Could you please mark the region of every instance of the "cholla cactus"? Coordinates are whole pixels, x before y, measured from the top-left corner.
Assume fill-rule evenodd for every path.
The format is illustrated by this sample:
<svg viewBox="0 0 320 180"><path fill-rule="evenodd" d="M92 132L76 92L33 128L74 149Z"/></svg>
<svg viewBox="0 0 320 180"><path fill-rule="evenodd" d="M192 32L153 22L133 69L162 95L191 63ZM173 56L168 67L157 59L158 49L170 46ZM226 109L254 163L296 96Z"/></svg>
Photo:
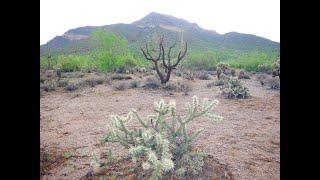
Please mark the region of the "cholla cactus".
<svg viewBox="0 0 320 180"><path fill-rule="evenodd" d="M185 163L178 163L182 159L186 159L187 155L191 152L191 143L199 136L203 129L201 129L192 134L188 130L188 123L199 120L198 117L204 116L214 121L221 120L222 117L209 112L218 104L218 100L211 101L204 99L201 105L196 95L194 96L191 103L187 103L188 114L184 116L179 115L176 110L176 104L173 100L166 104L163 99L156 103L155 104L155 115L151 115L149 122L140 117L137 111L131 110L124 118L116 115L112 115L113 127L104 139L106 142L117 142L121 144L129 150L129 155L135 163L138 159L143 160L142 166L144 170L152 169L152 175L151 179L158 179L169 173L180 174L185 174L189 169ZM142 128L138 129L129 129L125 124L131 121L133 117L137 119ZM198 170L202 168L201 162L201 166L193 169ZM171 117L170 121L168 117Z"/></svg>
<svg viewBox="0 0 320 180"><path fill-rule="evenodd" d="M274 63L273 64L273 69L272 73L273 77L278 76L279 76L280 79L280 59L279 59Z"/></svg>
<svg viewBox="0 0 320 180"><path fill-rule="evenodd" d="M232 79L228 81L227 88L223 91L227 93L228 98L246 98L250 97L249 91L247 87L243 86L241 82L239 80L235 79Z"/></svg>

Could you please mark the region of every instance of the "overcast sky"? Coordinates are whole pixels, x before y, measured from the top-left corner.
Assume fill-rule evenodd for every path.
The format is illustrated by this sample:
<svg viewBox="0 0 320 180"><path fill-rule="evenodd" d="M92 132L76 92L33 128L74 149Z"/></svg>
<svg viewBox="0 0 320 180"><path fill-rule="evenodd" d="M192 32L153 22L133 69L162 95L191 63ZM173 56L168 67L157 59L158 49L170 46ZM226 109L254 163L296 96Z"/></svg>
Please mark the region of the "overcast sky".
<svg viewBox="0 0 320 180"><path fill-rule="evenodd" d="M170 15L187 20L192 23L196 23L201 27L205 29L214 30L222 34L233 31L244 33L252 34L270 39L274 41L280 42L280 0L40 0L40 44L43 44L55 37L55 36L64 34L67 30L83 26L97 26L118 23L131 23L142 18L150 12L156 12Z"/></svg>

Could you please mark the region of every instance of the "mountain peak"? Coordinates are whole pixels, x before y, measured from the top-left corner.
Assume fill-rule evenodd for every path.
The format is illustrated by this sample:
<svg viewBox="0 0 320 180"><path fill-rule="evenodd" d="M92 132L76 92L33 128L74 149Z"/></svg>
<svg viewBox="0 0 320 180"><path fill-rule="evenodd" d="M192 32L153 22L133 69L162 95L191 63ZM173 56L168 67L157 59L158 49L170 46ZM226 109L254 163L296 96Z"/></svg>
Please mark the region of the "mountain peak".
<svg viewBox="0 0 320 180"><path fill-rule="evenodd" d="M173 16L159 13L157 12L152 12L150 13L141 19L131 24L133 24L142 27L146 27L165 26L169 26L173 27L182 28L183 29L192 27L195 28L199 28L199 26L195 23L191 23L183 19L177 18Z"/></svg>

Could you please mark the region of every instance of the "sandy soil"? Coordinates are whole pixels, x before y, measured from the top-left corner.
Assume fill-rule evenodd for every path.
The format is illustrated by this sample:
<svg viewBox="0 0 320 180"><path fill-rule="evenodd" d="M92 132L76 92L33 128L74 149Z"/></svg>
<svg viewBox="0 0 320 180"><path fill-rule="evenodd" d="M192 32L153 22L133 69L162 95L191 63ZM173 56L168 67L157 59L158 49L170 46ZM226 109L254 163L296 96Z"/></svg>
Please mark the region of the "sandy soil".
<svg viewBox="0 0 320 180"><path fill-rule="evenodd" d="M120 155L125 152L119 145L109 144L101 146L100 141L111 124L110 115L113 113L124 116L131 108L137 109L144 118L152 113L154 101L158 101L162 98L166 100L175 99L178 108L178 112L183 113L186 102L191 101L191 96L196 95L200 98L218 99L220 103L215 110L216 114L224 116L224 120L214 124L207 120L191 124L190 129L206 128L196 145L216 158L222 163L228 164L236 179L280 179L280 92L275 90L268 90L259 83L255 78L241 81L249 88L252 98L240 100L221 99L219 87L206 88L206 84L213 80L197 80L191 83L194 89L186 96L181 93L170 94L163 90L130 89L123 91L114 91L110 85L99 85L93 88L87 88L70 93L63 90L45 94L40 100L41 110L41 120L40 125L41 147L47 151L72 152L71 158L51 169L42 179L78 179L86 174L90 168L90 163L92 159L92 152L99 153L111 149Z"/></svg>

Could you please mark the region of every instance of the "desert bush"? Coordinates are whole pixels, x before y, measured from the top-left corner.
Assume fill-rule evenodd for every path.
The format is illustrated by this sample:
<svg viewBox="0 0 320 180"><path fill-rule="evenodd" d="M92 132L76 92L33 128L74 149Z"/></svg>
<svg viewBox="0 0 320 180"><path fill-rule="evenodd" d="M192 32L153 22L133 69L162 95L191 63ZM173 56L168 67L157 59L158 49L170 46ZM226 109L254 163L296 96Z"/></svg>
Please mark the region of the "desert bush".
<svg viewBox="0 0 320 180"><path fill-rule="evenodd" d="M97 83L98 84L103 84L105 82L105 78L103 77L96 77L95 80Z"/></svg>
<svg viewBox="0 0 320 180"><path fill-rule="evenodd" d="M183 67L194 70L210 70L215 69L218 61L217 54L217 52L209 51L196 51L190 50L190 52L186 58L187 59L183 62L182 63Z"/></svg>
<svg viewBox="0 0 320 180"><path fill-rule="evenodd" d="M83 78L85 74L82 72L80 71L76 71L78 72L69 72L61 73L61 78Z"/></svg>
<svg viewBox="0 0 320 180"><path fill-rule="evenodd" d="M227 98L246 98L250 97L249 91L247 87L243 86L241 82L239 80L235 79L232 79L228 81L228 83L227 88L224 89L222 93L222 94L227 96Z"/></svg>
<svg viewBox="0 0 320 180"><path fill-rule="evenodd" d="M174 82L169 82L165 84L163 88L164 90L171 91L177 91L178 89L178 87L176 83Z"/></svg>
<svg viewBox="0 0 320 180"><path fill-rule="evenodd" d="M129 155L133 162L142 161L142 168L147 171L151 171L151 179L161 179L166 175L170 174L179 176L182 178L186 177L190 174L196 174L202 171L203 161L203 152L193 152L193 143L200 135L203 129L198 130L192 133L188 129L189 122L199 121L202 117L206 117L214 122L223 118L215 114L210 113L214 107L218 104L217 100L211 101L204 99L201 107L198 97L194 96L191 103L188 103L188 114L182 116L177 113L175 100L167 104L162 100L155 104L155 114L150 116L151 118L145 119L141 117L136 110L132 110L124 117L113 115L112 120L113 124L112 128L104 138L105 142L112 142L119 143L123 146L128 149ZM139 129L129 129L127 124L131 122L133 118L137 119L141 126Z"/></svg>
<svg viewBox="0 0 320 180"><path fill-rule="evenodd" d="M121 91L127 89L128 85L127 87L127 84L122 82L123 83L117 83L113 85L113 87L116 91L117 90Z"/></svg>
<svg viewBox="0 0 320 180"><path fill-rule="evenodd" d="M128 88L139 88L140 86L140 82L138 81L132 81L131 83L130 81Z"/></svg>
<svg viewBox="0 0 320 180"><path fill-rule="evenodd" d="M267 78L268 77L264 74L257 74L257 80L263 80Z"/></svg>
<svg viewBox="0 0 320 180"><path fill-rule="evenodd" d="M172 82L166 83L164 87L163 88L164 90L176 92L183 92L186 96L188 93L188 92L192 91L192 86L188 83L184 81L179 81L177 82Z"/></svg>
<svg viewBox="0 0 320 180"><path fill-rule="evenodd" d="M221 68L217 68L216 75L217 73L217 78L220 79L220 77L222 73L222 72Z"/></svg>
<svg viewBox="0 0 320 180"><path fill-rule="evenodd" d="M58 82L58 87L66 87L68 84L68 80L66 79L60 79Z"/></svg>
<svg viewBox="0 0 320 180"><path fill-rule="evenodd" d="M179 71L177 71L173 73L175 74L175 75L179 77L182 77L183 73Z"/></svg>
<svg viewBox="0 0 320 180"><path fill-rule="evenodd" d="M192 71L185 71L182 75L182 77L188 80L194 80L195 76L194 72Z"/></svg>
<svg viewBox="0 0 320 180"><path fill-rule="evenodd" d="M210 80L210 77L208 73L206 72L200 72L197 76L198 79L203 80Z"/></svg>
<svg viewBox="0 0 320 180"><path fill-rule="evenodd" d="M40 83L44 83L47 79L43 76L40 75Z"/></svg>
<svg viewBox="0 0 320 180"><path fill-rule="evenodd" d="M56 72L57 77L60 79L61 77L61 70L59 69L57 69Z"/></svg>
<svg viewBox="0 0 320 180"><path fill-rule="evenodd" d="M245 71L240 71L239 74L238 79L250 79L250 78L249 74L244 72Z"/></svg>
<svg viewBox="0 0 320 180"><path fill-rule="evenodd" d="M214 86L215 84L215 82L210 82L212 83L209 83L205 86L208 88L210 88Z"/></svg>
<svg viewBox="0 0 320 180"><path fill-rule="evenodd" d="M42 85L41 83L40 88L47 92L54 91L56 90L57 84L56 80L54 79L50 79L52 80L46 80Z"/></svg>
<svg viewBox="0 0 320 180"><path fill-rule="evenodd" d="M44 73L46 78L52 78L56 75L55 74L54 70L46 70Z"/></svg>
<svg viewBox="0 0 320 180"><path fill-rule="evenodd" d="M236 72L235 69L231 69L231 74L233 77L236 76Z"/></svg>
<svg viewBox="0 0 320 180"><path fill-rule="evenodd" d="M267 86L271 89L276 90L280 89L280 79L275 77L274 78L270 78L263 80L264 84L265 82Z"/></svg>
<svg viewBox="0 0 320 180"><path fill-rule="evenodd" d="M208 71L208 74L213 75L217 75L217 72L215 71Z"/></svg>
<svg viewBox="0 0 320 180"><path fill-rule="evenodd" d="M97 85L98 84L103 84L104 82L104 77L99 76L95 75L92 75L90 76L85 79L85 83L90 86L93 87Z"/></svg>
<svg viewBox="0 0 320 180"><path fill-rule="evenodd" d="M179 87L179 91L184 93L184 95L188 95L189 92L192 91L192 86L188 83L181 83Z"/></svg>
<svg viewBox="0 0 320 180"><path fill-rule="evenodd" d="M152 72L145 72L147 73L143 73L143 75L144 77L154 75L156 75Z"/></svg>
<svg viewBox="0 0 320 180"><path fill-rule="evenodd" d="M118 67L120 68L117 68L115 72L118 73L125 73L126 71L127 70L123 67Z"/></svg>
<svg viewBox="0 0 320 180"><path fill-rule="evenodd" d="M149 77L148 79L147 77L145 84L144 83L144 88L149 89L158 89L160 87L160 83L158 79L154 77Z"/></svg>
<svg viewBox="0 0 320 180"><path fill-rule="evenodd" d="M116 74L112 76L111 79L114 80L124 80L133 79L131 78L133 77L124 75L118 74Z"/></svg>
<svg viewBox="0 0 320 180"><path fill-rule="evenodd" d="M219 79L213 83L215 84L213 85L217 86L221 86L225 85L226 81L222 79Z"/></svg>
<svg viewBox="0 0 320 180"><path fill-rule="evenodd" d="M86 79L86 84L87 84L91 87L95 87L97 84L96 80L93 78L88 78L90 79Z"/></svg>
<svg viewBox="0 0 320 180"><path fill-rule="evenodd" d="M65 90L70 91L74 91L78 89L86 84L85 81L84 81L80 79L73 79L68 81L68 85L66 87L65 85Z"/></svg>
<svg viewBox="0 0 320 180"><path fill-rule="evenodd" d="M210 88L214 86L223 86L227 84L228 80L220 79L217 80L211 83L207 84L207 88Z"/></svg>
<svg viewBox="0 0 320 180"><path fill-rule="evenodd" d="M270 86L271 89L275 89L276 90L280 89L280 80L278 79L273 79L275 80L271 81Z"/></svg>

